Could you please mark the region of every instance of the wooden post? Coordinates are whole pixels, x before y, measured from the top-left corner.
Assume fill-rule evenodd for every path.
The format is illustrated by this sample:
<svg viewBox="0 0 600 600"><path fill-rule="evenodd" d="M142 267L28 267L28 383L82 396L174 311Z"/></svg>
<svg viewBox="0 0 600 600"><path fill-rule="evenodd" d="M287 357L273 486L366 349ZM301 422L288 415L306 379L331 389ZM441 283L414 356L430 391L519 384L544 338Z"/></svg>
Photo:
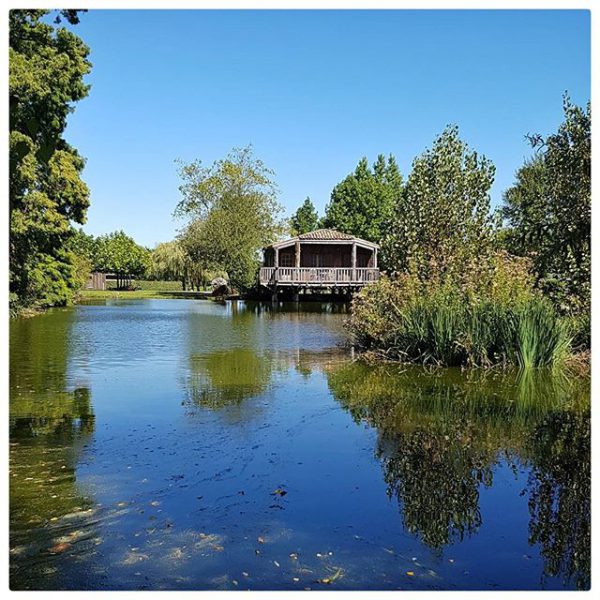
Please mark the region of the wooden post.
<svg viewBox="0 0 600 600"><path fill-rule="evenodd" d="M300 241L298 239L295 243L295 264L296 270L295 277L297 281L301 281L300 274L300 270L299 272L300 267L301 249Z"/></svg>
<svg viewBox="0 0 600 600"><path fill-rule="evenodd" d="M377 260L378 256L377 252L377 248L375 248L373 254L373 268L377 268Z"/></svg>
<svg viewBox="0 0 600 600"><path fill-rule="evenodd" d="M357 251L356 244L357 243L353 242L352 247L352 281L356 281L356 265Z"/></svg>

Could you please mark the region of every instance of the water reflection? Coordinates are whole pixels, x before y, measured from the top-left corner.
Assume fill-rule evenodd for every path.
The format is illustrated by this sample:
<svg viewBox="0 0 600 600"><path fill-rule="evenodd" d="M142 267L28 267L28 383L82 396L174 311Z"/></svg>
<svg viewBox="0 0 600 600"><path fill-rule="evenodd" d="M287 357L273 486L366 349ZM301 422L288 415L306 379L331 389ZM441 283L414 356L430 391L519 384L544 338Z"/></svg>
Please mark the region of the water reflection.
<svg viewBox="0 0 600 600"><path fill-rule="evenodd" d="M237 348L229 351L224 351L201 355L194 355L190 357L188 386L189 399L196 404L213 408L230 404L238 403L245 399L259 394L265 391L271 380L272 370L270 361L258 355L249 348Z"/></svg>
<svg viewBox="0 0 600 600"><path fill-rule="evenodd" d="M263 394L270 386L276 373L283 373L291 364L310 375L309 363L320 360L340 343L341 323L337 316L347 310L345 304L325 303L290 303L230 302L221 307L215 303L212 308L189 312L186 336L189 357L181 367L188 400L197 405L212 408L233 404Z"/></svg>
<svg viewBox="0 0 600 600"><path fill-rule="evenodd" d="M70 390L67 375L69 340L73 321L71 312L65 311L58 314L11 322L9 431L10 435L10 508L11 586L16 589L42 586L52 590L59 578L58 557L77 543L79 550L93 546L96 533L87 521L92 502L77 486L76 469L83 448L94 432L95 420L89 388L81 386Z"/></svg>
<svg viewBox="0 0 600 600"><path fill-rule="evenodd" d="M378 429L376 455L381 462L389 495L397 498L404 527L433 549L439 549L476 532L481 527L480 490L493 484L494 467L501 462L531 466L527 490L530 512L530 543L540 545L547 575L573 581L578 588L589 588L590 560L590 449L589 382L543 372L532 372L522 375L443 370L427 373L419 369L351 364L328 372L328 384L334 395L356 420L367 422Z"/></svg>
<svg viewBox="0 0 600 600"><path fill-rule="evenodd" d="M14 588L81 589L301 589L311 587L390 589L480 589L484 588L529 589L589 586L589 382L537 373L526 377L497 372L430 371L349 362L350 352L343 347L341 307L307 313L303 306L151 300L76 308L11 323L10 433L11 437L11 584Z"/></svg>
<svg viewBox="0 0 600 600"><path fill-rule="evenodd" d="M573 580L579 589L588 589L590 585L591 512L590 442L591 436L590 412L554 412L547 415L534 430L528 444L533 460L533 469L529 478L530 542L541 546L546 576L561 576Z"/></svg>

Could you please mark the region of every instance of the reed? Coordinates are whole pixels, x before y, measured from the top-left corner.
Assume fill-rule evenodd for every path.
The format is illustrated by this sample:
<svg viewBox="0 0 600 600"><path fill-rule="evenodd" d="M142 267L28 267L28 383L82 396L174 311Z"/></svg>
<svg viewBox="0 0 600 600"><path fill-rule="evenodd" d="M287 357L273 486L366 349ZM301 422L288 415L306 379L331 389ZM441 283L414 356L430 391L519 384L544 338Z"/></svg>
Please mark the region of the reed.
<svg viewBox="0 0 600 600"><path fill-rule="evenodd" d="M453 366L470 366L487 367L500 364L506 365L514 364L524 369L538 367L563 365L570 353L571 338L567 324L546 300L536 297L514 304L497 303L487 301L467 302L455 296L433 294L429 297L413 299L405 303L401 309L383 315L384 325L378 323L377 333L365 330L363 320L359 326L356 321L361 318L360 312L365 310L364 303L358 314L354 313L349 323L358 344L365 349L384 351L387 357L407 362Z"/></svg>

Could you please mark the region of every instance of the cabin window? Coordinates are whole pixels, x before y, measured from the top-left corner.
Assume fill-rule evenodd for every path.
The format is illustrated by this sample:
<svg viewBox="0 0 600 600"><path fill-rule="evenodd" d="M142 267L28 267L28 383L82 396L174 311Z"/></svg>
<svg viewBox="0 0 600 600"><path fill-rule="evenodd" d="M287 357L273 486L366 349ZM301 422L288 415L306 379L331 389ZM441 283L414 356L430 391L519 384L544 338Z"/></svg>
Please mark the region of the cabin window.
<svg viewBox="0 0 600 600"><path fill-rule="evenodd" d="M294 265L294 255L290 253L282 253L280 256L280 266L285 267L293 267Z"/></svg>

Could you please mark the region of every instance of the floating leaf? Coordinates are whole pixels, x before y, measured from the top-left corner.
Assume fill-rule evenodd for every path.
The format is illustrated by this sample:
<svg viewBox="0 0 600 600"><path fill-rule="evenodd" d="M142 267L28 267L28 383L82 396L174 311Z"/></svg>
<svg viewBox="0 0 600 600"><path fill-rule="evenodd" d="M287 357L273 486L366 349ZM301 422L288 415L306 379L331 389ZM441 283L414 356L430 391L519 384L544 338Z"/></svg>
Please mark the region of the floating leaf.
<svg viewBox="0 0 600 600"><path fill-rule="evenodd" d="M60 542L49 548L49 552L54 554L58 554L63 552L67 550L71 547L71 544L66 542Z"/></svg>

